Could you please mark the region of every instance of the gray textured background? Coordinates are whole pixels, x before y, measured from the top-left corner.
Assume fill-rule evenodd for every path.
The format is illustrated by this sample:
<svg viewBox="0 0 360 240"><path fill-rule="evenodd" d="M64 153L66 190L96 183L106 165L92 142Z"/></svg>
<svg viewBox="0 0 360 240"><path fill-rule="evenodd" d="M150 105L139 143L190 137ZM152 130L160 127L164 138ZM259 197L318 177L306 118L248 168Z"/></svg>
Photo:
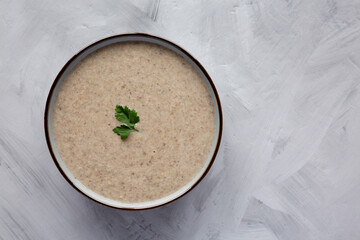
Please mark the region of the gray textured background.
<svg viewBox="0 0 360 240"><path fill-rule="evenodd" d="M360 90L360 0L280 0L206 1L154 0L118 1L114 0L92 1L0 0L0 226L0 239L87 239L200 239L319 240L360 240ZM167 206L148 211L130 212L115 210L97 204L80 195L62 178L52 161L46 147L43 129L43 114L46 97L53 80L66 61L87 44L107 36L127 32L145 32L161 36L175 42L193 54L207 69L217 86L224 107L225 127L221 150L211 172L197 188L185 197Z"/></svg>

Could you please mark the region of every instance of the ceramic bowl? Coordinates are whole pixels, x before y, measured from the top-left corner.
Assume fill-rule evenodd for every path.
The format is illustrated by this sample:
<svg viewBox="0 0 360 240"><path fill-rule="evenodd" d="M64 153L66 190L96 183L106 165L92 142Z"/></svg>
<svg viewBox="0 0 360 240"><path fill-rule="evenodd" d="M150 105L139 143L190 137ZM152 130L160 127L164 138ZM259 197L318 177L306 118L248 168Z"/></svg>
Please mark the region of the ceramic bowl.
<svg viewBox="0 0 360 240"><path fill-rule="evenodd" d="M177 45L169 41L159 37L141 33L136 33L132 34L125 34L108 37L98 41L88 46L79 52L69 60L61 70L54 81L48 95L45 110L44 122L46 139L49 150L54 162L64 178L77 190L84 195L97 202L112 207L122 209L133 210L148 209L164 205L181 197L192 189L202 180L209 170L214 161L220 145L223 124L220 100L216 89L210 77L202 65L186 51ZM211 151L207 160L200 172L193 178L193 180L177 191L163 198L147 202L137 203L128 203L116 201L104 197L94 192L78 181L68 169L62 160L57 150L53 135L52 123L52 119L54 103L61 85L69 73L80 61L93 52L99 49L114 43L128 42L139 41L153 43L167 48L183 57L197 70L208 87L215 106L216 122L216 134Z"/></svg>

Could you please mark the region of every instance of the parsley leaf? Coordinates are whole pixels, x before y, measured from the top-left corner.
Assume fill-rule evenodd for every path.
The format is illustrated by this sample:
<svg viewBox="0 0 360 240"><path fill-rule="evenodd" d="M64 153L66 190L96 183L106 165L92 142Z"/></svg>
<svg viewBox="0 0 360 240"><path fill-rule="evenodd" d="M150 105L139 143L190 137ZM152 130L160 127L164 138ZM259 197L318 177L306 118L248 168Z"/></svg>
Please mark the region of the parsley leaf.
<svg viewBox="0 0 360 240"><path fill-rule="evenodd" d="M115 116L117 120L124 123L129 126L129 127L134 128L135 124L139 122L140 120L139 116L137 116L137 112L133 109L134 110L130 110L126 105L125 108L119 105L116 105L115 112L116 110Z"/></svg>
<svg viewBox="0 0 360 240"><path fill-rule="evenodd" d="M135 128L135 124L139 122L140 120L139 116L138 116L136 111L134 109L130 110L127 106L123 107L119 105L116 105L115 112L115 118L119 121L126 124L123 124L113 129L113 132L121 136L121 139L126 139L130 133L134 131L138 132L139 131Z"/></svg>
<svg viewBox="0 0 360 240"><path fill-rule="evenodd" d="M131 132L136 130L132 129L129 127L123 124L124 125L118 126L117 127L113 129L113 132L119 135L120 137L121 135L121 139L126 139Z"/></svg>

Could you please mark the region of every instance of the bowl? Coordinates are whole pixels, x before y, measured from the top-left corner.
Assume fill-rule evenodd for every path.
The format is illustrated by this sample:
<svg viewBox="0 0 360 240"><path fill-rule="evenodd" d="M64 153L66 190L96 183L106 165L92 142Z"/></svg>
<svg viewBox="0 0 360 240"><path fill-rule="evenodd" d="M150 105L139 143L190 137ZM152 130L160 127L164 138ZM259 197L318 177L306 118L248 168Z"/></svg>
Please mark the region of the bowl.
<svg viewBox="0 0 360 240"><path fill-rule="evenodd" d="M62 175L66 179L69 184L82 194L98 203L111 207L119 209L134 210L149 209L161 206L169 203L183 196L191 190L205 177L212 165L216 156L220 145L222 133L223 123L221 105L217 91L213 82L203 66L193 57L186 51L177 45L165 39L152 35L141 33L131 33L112 36L103 39L91 44L80 51L67 62L58 74L52 85L47 98L45 109L44 119L45 135L48 148L51 156L55 164ZM62 160L55 144L52 124L53 110L55 101L61 85L71 70L82 60L87 56L95 51L108 45L123 42L146 42L156 44L166 48L178 54L191 64L200 75L206 85L208 86L211 97L213 101L216 121L215 136L211 151L201 171L186 185L170 195L154 200L145 202L135 203L122 202L107 198L93 191L84 185L79 181L73 175Z"/></svg>

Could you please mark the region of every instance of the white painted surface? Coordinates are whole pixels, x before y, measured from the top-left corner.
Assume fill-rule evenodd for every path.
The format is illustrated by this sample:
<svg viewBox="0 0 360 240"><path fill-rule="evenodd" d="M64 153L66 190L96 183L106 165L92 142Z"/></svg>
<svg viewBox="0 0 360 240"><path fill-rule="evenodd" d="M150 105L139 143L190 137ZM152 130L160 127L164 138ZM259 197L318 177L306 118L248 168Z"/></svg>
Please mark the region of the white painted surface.
<svg viewBox="0 0 360 240"><path fill-rule="evenodd" d="M173 239L201 239L322 240L360 240L360 94L360 2L356 0L286 0L262 1L258 0L230 1L117 1L113 0L95 1L13 1L1 0L0 6L0 239ZM139 212L119 211L96 204L79 194L62 178L52 161L46 147L43 130L43 112L48 91L57 73L71 56L89 43L106 36L126 32L145 32L168 38L192 53L207 69L218 88L223 104L225 119L224 139L220 152L211 172L196 189L183 198L167 206L152 210Z"/></svg>

